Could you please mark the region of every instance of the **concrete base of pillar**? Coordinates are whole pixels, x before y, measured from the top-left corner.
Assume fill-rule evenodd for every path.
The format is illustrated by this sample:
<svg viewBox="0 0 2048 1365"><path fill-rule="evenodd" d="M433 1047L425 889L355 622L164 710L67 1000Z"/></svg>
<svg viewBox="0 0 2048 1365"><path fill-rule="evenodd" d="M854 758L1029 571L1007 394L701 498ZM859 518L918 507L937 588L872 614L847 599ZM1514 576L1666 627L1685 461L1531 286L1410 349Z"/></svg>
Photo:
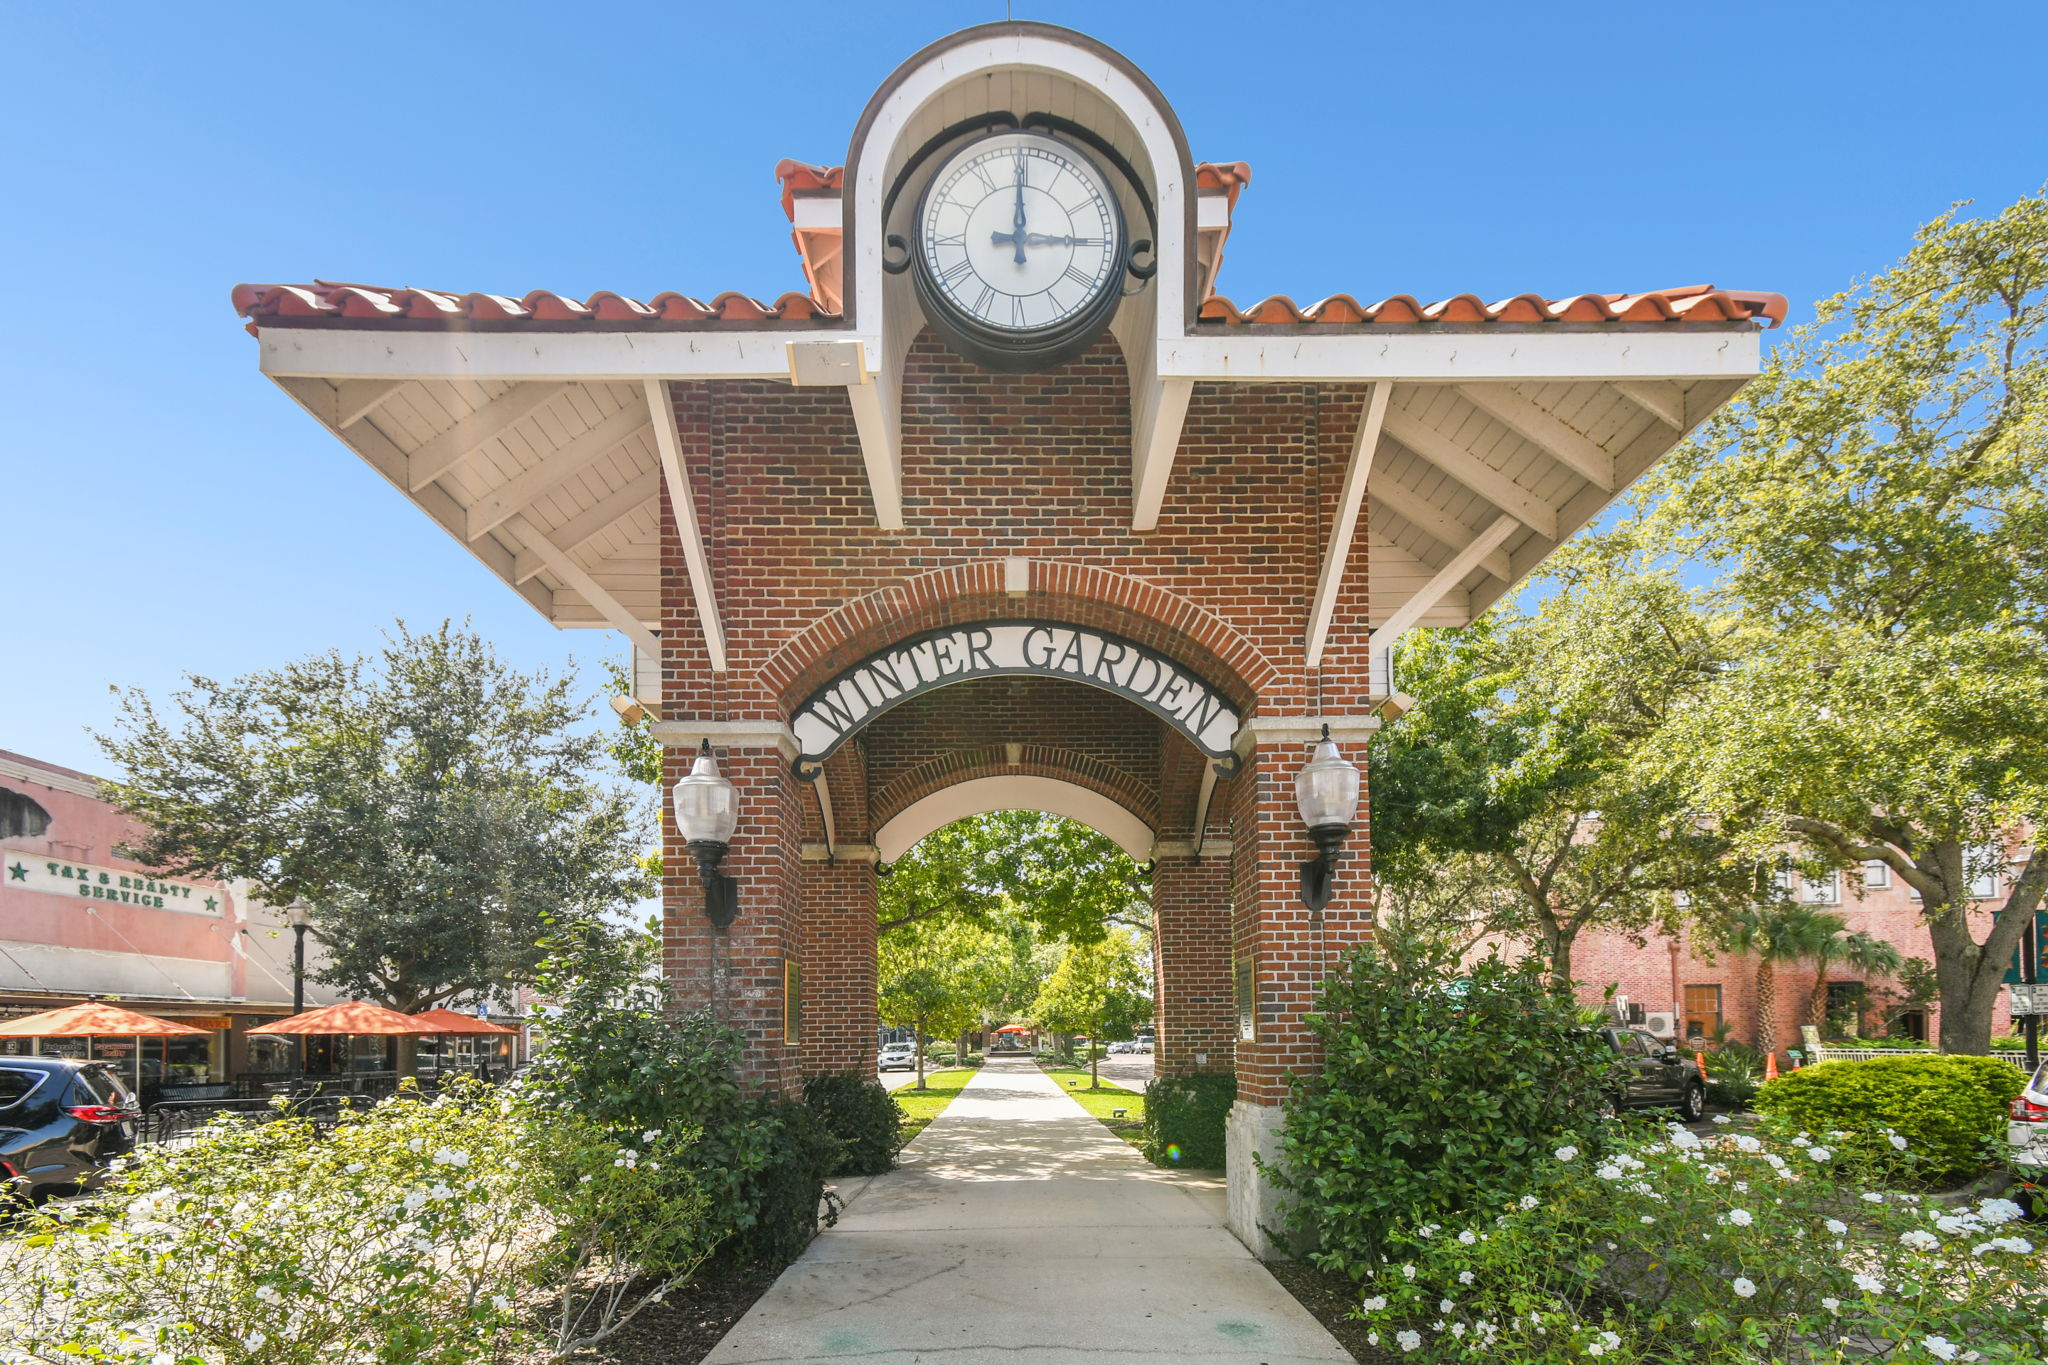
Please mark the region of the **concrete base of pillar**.
<svg viewBox="0 0 2048 1365"><path fill-rule="evenodd" d="M1230 1230L1261 1260L1286 1260L1303 1246L1301 1238L1284 1230L1282 1213L1289 1198L1259 1162L1270 1168L1280 1162L1283 1110L1278 1106L1260 1105L1239 1098L1234 1103L1226 1121L1227 1224ZM1278 1243L1268 1231L1283 1238Z"/></svg>

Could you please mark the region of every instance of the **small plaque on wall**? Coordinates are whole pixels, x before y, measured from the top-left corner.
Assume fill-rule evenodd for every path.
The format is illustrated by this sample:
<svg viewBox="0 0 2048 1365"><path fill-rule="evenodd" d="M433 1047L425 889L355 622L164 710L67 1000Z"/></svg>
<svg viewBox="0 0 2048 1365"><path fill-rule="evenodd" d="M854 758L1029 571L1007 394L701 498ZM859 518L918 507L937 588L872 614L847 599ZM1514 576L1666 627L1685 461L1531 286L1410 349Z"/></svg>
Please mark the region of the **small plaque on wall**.
<svg viewBox="0 0 2048 1365"><path fill-rule="evenodd" d="M1245 1042L1256 1041L1257 1001L1253 958L1238 958L1234 965L1234 985L1238 1040Z"/></svg>
<svg viewBox="0 0 2048 1365"><path fill-rule="evenodd" d="M792 959L785 959L784 1004L784 1045L796 1046L800 1043L801 992L801 968L799 963Z"/></svg>

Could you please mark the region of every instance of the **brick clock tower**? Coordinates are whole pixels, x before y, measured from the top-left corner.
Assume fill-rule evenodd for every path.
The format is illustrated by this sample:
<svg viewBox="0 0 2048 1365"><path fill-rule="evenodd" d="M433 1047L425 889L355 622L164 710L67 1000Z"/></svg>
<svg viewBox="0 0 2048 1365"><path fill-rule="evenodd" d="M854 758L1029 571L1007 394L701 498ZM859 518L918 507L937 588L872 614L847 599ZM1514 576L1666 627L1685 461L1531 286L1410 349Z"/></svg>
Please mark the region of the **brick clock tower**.
<svg viewBox="0 0 2048 1365"><path fill-rule="evenodd" d="M620 631L632 644L635 699L656 717L673 789L706 751L732 792L724 849L693 849L665 800L665 966L679 1000L712 1006L750 1037L749 1068L764 1087L873 1065L876 1034L876 868L946 822L992 809L1044 809L1089 823L1153 866L1161 1074L1235 1070L1228 1178L1233 1229L1263 1255L1272 1197L1252 1157L1273 1152L1287 1077L1317 1060L1303 1017L1340 951L1372 934L1374 895L1363 806L1328 876L1295 789L1324 732L1347 762L1402 708L1392 646L1409 628L1464 624L1518 582L1757 372L1761 330L1784 315L1780 297L1705 287L1566 298L1229 302L1216 287L1247 166L1195 161L1167 99L1128 59L1079 33L1005 22L958 32L909 58L858 113L842 167L781 163L782 198L809 288L777 298L463 293L332 284L244 285L234 291L268 377L553 623Z"/></svg>

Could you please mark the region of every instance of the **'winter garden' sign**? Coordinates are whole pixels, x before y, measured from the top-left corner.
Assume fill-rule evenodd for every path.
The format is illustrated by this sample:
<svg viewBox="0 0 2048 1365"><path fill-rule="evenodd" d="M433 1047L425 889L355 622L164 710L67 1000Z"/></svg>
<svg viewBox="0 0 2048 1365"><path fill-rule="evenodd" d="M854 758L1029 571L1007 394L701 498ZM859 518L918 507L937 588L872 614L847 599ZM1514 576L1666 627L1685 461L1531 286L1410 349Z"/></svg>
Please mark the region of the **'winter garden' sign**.
<svg viewBox="0 0 2048 1365"><path fill-rule="evenodd" d="M971 624L934 631L895 644L840 673L797 709L790 726L802 751L796 761L798 774L814 778L824 760L863 726L901 702L936 688L979 677L1028 675L1062 678L1120 694L1165 720L1208 756L1230 767L1237 762L1232 746L1242 719L1216 688L1158 652L1126 639L1087 628L1046 622L1004 621Z"/></svg>

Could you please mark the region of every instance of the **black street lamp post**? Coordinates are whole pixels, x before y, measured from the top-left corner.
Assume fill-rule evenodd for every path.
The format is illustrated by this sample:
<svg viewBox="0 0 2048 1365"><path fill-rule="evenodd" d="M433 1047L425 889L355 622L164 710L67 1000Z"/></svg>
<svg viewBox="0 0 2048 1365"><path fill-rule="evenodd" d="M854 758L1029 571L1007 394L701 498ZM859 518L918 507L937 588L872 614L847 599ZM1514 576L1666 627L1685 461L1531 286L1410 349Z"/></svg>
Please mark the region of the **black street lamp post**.
<svg viewBox="0 0 2048 1365"><path fill-rule="evenodd" d="M294 933L293 986L293 1015L304 1013L305 940L310 924L310 908L302 902L296 902L286 909L286 919ZM298 1069L303 1076L307 1066L305 1036L300 1034L297 1041Z"/></svg>

